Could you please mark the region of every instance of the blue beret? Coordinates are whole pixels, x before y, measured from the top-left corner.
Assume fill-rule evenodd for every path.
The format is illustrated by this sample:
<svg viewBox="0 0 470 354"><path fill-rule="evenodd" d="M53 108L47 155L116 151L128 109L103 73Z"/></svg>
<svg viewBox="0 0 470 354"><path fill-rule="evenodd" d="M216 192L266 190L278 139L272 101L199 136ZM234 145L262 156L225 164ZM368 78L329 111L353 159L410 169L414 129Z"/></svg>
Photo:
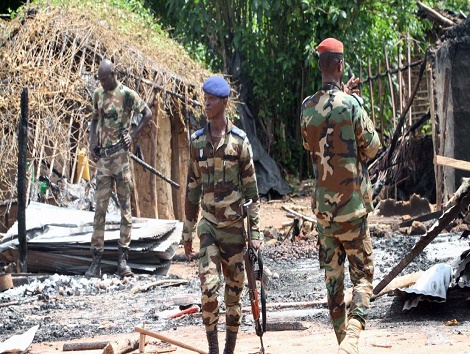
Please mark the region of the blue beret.
<svg viewBox="0 0 470 354"><path fill-rule="evenodd" d="M230 94L230 87L226 80L223 78L219 76L212 76L205 81L203 85L203 90L205 93L220 97L227 98Z"/></svg>

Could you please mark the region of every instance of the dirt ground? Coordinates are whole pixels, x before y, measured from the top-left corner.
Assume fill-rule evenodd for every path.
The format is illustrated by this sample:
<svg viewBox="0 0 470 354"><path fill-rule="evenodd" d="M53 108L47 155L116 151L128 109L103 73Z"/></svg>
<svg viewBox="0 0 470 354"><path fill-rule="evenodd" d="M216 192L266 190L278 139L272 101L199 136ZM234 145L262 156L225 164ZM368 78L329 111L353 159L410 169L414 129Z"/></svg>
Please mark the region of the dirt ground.
<svg viewBox="0 0 470 354"><path fill-rule="evenodd" d="M139 294L132 294L128 291L102 292L87 296L56 297L53 301L37 301L28 304L0 309L3 327L10 330L0 334L0 342L10 336L6 333L20 333L14 328L34 324L42 324L38 334L27 353L60 353L65 343L123 339L124 337L139 339L139 334L133 330L145 323L146 328L180 342L186 343L203 350L208 350L199 313L163 321L156 314L170 308L171 298L180 294L198 294L197 261L173 261L167 277L189 280L188 287L163 289L155 288ZM447 302L443 303L425 303L406 312L401 311L405 300L395 296L382 296L373 301L367 329L361 334L360 353L449 353L453 351L460 353L470 353L470 291L449 290ZM277 308L268 309L268 325L271 318L298 326L297 330L267 331L262 337L266 353L337 353L337 344L327 316L323 280L314 251L305 253L296 260L290 249L265 246L264 264L277 275L272 279L268 293L268 302L281 303L308 301L317 305L287 309ZM380 281L414 243L416 239L396 235L391 225L402 221L397 217L370 216L371 228L375 230L374 247L376 251L376 282ZM285 235L293 221L281 206L286 206L300 214L311 216L309 197L298 197L283 201L263 202L261 209L262 219L261 230L273 229ZM438 241L434 251L423 252L403 273L410 272L443 261L447 261L453 256L439 251L447 244L456 244L458 248L468 246L468 241L460 241L452 235L445 235L443 241ZM236 349L237 354L259 353L260 339L256 334L249 314L245 312ZM146 347L146 352L162 352L163 348L182 354L192 352L174 345L162 347L160 340L149 338L150 342ZM300 243L302 249L315 249L315 243ZM176 259L180 259L183 251L180 247ZM445 323L452 320L458 325L449 326ZM222 315L220 331L224 330L224 320ZM135 281L145 282L150 280L143 277ZM223 332L218 337L223 346ZM248 303L244 294L244 307ZM95 350L85 353L101 353Z"/></svg>

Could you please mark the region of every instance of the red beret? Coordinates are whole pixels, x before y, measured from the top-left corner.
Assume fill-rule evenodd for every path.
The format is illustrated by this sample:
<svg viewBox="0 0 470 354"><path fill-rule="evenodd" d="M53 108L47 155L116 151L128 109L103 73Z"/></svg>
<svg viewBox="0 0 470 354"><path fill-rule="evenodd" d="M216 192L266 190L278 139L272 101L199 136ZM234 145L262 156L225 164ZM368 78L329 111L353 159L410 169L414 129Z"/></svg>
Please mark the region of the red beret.
<svg viewBox="0 0 470 354"><path fill-rule="evenodd" d="M320 43L317 48L318 52L320 55L324 53L330 52L335 53L343 53L343 43L333 38L327 38Z"/></svg>

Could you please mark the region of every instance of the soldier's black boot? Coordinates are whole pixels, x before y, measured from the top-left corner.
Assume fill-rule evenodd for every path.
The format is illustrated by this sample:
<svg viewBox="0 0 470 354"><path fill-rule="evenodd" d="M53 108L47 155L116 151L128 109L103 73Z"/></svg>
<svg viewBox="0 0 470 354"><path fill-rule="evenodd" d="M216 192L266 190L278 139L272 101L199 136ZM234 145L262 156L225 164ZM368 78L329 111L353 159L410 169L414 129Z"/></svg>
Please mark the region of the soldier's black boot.
<svg viewBox="0 0 470 354"><path fill-rule="evenodd" d="M226 337L225 346L223 354L233 354L234 352L235 347L237 338L237 332L233 332L228 330L226 332Z"/></svg>
<svg viewBox="0 0 470 354"><path fill-rule="evenodd" d="M134 275L131 269L127 264L128 254L129 248L119 246L118 249L118 261L117 274L122 277Z"/></svg>
<svg viewBox="0 0 470 354"><path fill-rule="evenodd" d="M208 354L219 354L219 349L218 338L217 329L216 329L212 331L207 331L206 334L209 346L209 349Z"/></svg>
<svg viewBox="0 0 470 354"><path fill-rule="evenodd" d="M98 277L96 278L101 278L101 263L102 251L95 249L92 250L93 259L91 264L86 272L85 271L85 275L87 278Z"/></svg>

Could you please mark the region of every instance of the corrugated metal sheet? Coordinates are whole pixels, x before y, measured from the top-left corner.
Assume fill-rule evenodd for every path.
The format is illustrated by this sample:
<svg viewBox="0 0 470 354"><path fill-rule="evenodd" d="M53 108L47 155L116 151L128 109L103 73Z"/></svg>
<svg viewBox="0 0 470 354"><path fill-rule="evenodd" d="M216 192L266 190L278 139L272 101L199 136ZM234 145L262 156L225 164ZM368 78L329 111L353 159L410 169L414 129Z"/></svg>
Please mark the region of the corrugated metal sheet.
<svg viewBox="0 0 470 354"><path fill-rule="evenodd" d="M28 245L27 264L29 272L56 272L64 274L83 274L91 262L90 245L94 212L62 208L41 203L31 202L26 211L26 222ZM182 225L181 221L143 218L134 218L129 256L129 265L136 271L165 274L176 251L181 237ZM120 214L110 214L106 216L105 249L103 254L102 269L104 273L113 273L117 265L117 242L119 238ZM18 226L16 222L4 236L0 244L0 261L13 262L18 258Z"/></svg>

